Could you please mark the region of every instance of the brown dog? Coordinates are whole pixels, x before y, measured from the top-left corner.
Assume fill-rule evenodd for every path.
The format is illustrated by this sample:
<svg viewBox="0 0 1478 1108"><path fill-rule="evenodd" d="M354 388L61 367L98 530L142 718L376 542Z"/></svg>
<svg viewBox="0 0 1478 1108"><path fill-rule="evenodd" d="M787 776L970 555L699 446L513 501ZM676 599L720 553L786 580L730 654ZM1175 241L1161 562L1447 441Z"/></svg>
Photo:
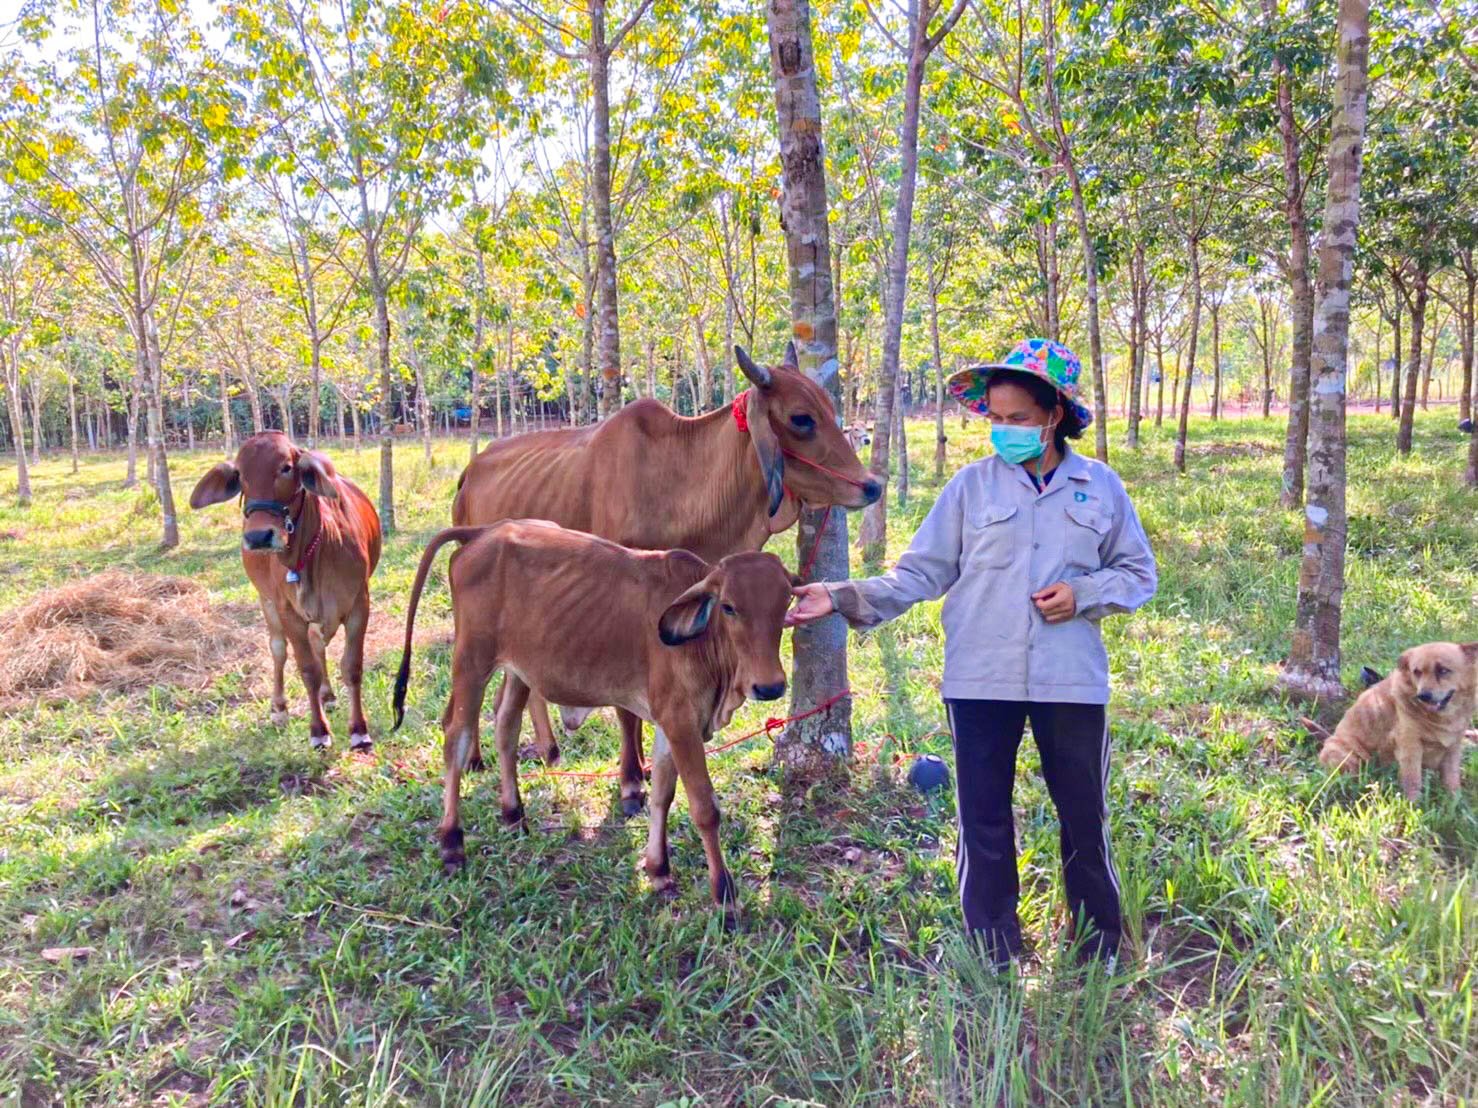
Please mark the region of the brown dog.
<svg viewBox="0 0 1478 1108"><path fill-rule="evenodd" d="M1394 671L1362 693L1320 751L1321 764L1355 773L1368 759L1398 763L1400 784L1407 798L1414 801L1420 795L1422 768L1439 768L1443 785L1451 792L1459 791L1464 737L1478 702L1478 643L1435 642L1414 647L1403 653Z"/></svg>

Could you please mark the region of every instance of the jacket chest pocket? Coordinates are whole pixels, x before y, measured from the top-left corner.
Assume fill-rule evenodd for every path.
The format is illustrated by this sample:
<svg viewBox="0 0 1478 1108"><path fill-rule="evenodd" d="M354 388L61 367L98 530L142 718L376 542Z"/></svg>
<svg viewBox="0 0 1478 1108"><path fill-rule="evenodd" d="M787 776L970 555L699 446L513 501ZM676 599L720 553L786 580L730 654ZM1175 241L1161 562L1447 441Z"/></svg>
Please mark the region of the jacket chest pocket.
<svg viewBox="0 0 1478 1108"><path fill-rule="evenodd" d="M1092 571L1101 567L1100 546L1110 527L1111 521L1110 517L1097 508L1082 504L1072 504L1065 509L1063 544L1064 561L1067 565L1080 567Z"/></svg>
<svg viewBox="0 0 1478 1108"><path fill-rule="evenodd" d="M965 559L971 566L990 569L1006 568L1013 563L1016 547L1015 539L1017 507L1008 505L981 505L971 509L966 518L963 540Z"/></svg>

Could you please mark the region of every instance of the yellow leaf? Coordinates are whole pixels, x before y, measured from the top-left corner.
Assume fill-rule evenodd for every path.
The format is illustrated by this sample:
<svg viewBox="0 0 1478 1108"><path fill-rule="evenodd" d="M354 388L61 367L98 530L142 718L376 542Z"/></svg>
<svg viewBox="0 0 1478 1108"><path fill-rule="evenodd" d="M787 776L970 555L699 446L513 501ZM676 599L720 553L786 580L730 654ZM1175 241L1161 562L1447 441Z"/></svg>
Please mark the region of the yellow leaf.
<svg viewBox="0 0 1478 1108"><path fill-rule="evenodd" d="M224 127L228 120L228 112L225 106L221 104L213 104L205 110L203 117L205 124L208 128L215 130Z"/></svg>

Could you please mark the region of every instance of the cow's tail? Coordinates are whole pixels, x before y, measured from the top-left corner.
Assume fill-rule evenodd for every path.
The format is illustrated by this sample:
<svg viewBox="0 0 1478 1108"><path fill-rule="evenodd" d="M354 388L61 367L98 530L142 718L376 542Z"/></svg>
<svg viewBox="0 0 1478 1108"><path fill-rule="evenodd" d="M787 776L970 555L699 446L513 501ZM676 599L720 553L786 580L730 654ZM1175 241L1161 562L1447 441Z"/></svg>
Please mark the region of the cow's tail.
<svg viewBox="0 0 1478 1108"><path fill-rule="evenodd" d="M395 721L393 729L397 731L403 721L405 700L410 676L414 624L419 601L427 576L440 548L448 542L465 543L479 534L486 528L478 527L452 527L439 532L430 542L422 555L408 605L403 653L394 688L393 703Z"/></svg>

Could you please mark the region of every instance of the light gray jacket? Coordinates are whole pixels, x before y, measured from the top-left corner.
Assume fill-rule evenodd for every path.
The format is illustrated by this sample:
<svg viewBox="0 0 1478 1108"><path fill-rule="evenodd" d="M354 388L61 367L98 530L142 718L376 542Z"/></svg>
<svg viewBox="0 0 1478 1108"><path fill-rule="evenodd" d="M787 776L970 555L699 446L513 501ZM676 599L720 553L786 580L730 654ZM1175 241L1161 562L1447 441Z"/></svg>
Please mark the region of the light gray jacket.
<svg viewBox="0 0 1478 1108"><path fill-rule="evenodd" d="M883 576L827 585L836 609L856 628L871 627L897 617L915 603L947 594L942 615L946 641L942 695L946 698L1105 704L1109 699L1108 664L1097 621L1106 615L1135 610L1155 595L1157 568L1144 531L1120 478L1105 465L1068 450L1046 489L1038 493L1024 469L992 455L964 467L950 480L894 569ZM1062 580L1073 587L1078 611L1069 621L1048 625L1030 598L1033 593Z"/></svg>

